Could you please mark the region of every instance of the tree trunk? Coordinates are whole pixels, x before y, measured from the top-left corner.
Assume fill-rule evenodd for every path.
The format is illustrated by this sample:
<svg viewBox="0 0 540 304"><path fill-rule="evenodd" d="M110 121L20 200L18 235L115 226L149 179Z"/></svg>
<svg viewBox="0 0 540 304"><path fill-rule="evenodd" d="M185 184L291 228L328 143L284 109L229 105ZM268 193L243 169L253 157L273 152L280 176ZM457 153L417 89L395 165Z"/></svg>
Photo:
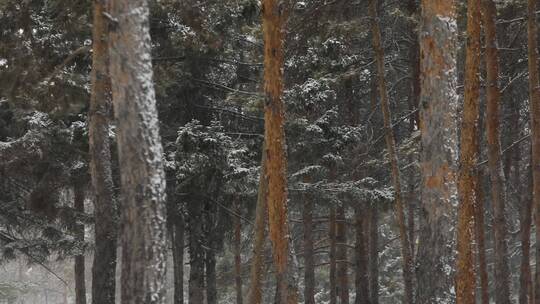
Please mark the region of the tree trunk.
<svg viewBox="0 0 540 304"><path fill-rule="evenodd" d="M403 274L405 290L404 295L404 302L408 304L413 304L412 258L410 250L411 249L408 236L403 204L402 197L400 175L393 131L385 77L384 58L384 52L381 42L381 33L377 13L377 0L370 0L370 11L373 40L373 44L377 66L378 86L380 97L381 108L383 113L385 135L387 148L391 164L392 174L392 178L395 194L395 211L397 218L397 222L399 229L401 248Z"/></svg>
<svg viewBox="0 0 540 304"><path fill-rule="evenodd" d="M304 298L305 304L315 304L315 280L314 257L313 230L313 202L307 193L304 196L303 221L304 243L303 255L304 257Z"/></svg>
<svg viewBox="0 0 540 304"><path fill-rule="evenodd" d="M422 149L421 154L422 194L421 225L417 257L417 304L424 304L454 302L454 278L453 271L447 271L454 266L454 222L455 216L454 209L457 204L456 174L457 170L457 116L458 96L456 91L457 81L457 29L455 0L422 0L420 37L421 65L420 125Z"/></svg>
<svg viewBox="0 0 540 304"><path fill-rule="evenodd" d="M236 304L243 304L242 289L242 272L241 268L242 264L241 253L241 237L242 225L240 216L241 214L240 202L237 197L235 200L235 211L238 216L234 216L234 246L235 268L235 276L236 298Z"/></svg>
<svg viewBox="0 0 540 304"><path fill-rule="evenodd" d="M419 45L417 27L418 6L415 0L409 0L407 4L407 8L410 20L409 23L409 33L412 43L409 50L409 54L411 77L411 84L408 101L409 103L409 109L412 113L416 111L409 123L409 132L412 135L416 128L420 126L418 106L420 91L420 70ZM411 249L411 255L414 264L415 256L415 242L416 238L415 233L415 197L417 197L416 189L415 171L412 169L409 177L409 190L408 215L408 231ZM411 158L410 161L412 162L415 160Z"/></svg>
<svg viewBox="0 0 540 304"><path fill-rule="evenodd" d="M92 87L90 100L89 121L89 142L90 170L94 199L94 212L95 226L94 231L95 246L92 270L92 304L115 304L117 248L117 237L118 229L116 217L117 212L112 175L110 142L109 135L109 124L111 104L111 91L108 64L109 66L108 43L109 27L104 15L106 8L106 0L95 0L93 10L93 42L91 83Z"/></svg>
<svg viewBox="0 0 540 304"><path fill-rule="evenodd" d="M483 8L482 16L484 25L486 49L487 93L486 99L487 105L486 122L488 149L488 162L491 185L491 193L494 215L494 221L493 230L494 234L495 266L495 299L497 304L505 304L510 303L510 287L508 262L507 227L505 216L506 190L502 163L500 137L500 99L501 94L499 86L499 57L497 45L496 30L496 7L493 0L482 0Z"/></svg>
<svg viewBox="0 0 540 304"><path fill-rule="evenodd" d="M114 27L111 32L110 41L111 76L114 108L117 122L117 136L119 155L119 165L121 169L122 213L122 272L121 304L151 303L156 304L164 303L165 295L166 236L165 209L165 181L162 160L163 151L159 131L155 94L152 81L153 75L151 56L151 44L149 30L149 8L146 0L113 0L110 14L114 20Z"/></svg>
<svg viewBox="0 0 540 304"><path fill-rule="evenodd" d="M253 252L250 277L251 277L247 303L253 304L262 304L262 276L264 268L264 253L265 233L267 209L266 195L268 184L266 176L266 149L263 145L263 153L258 191L254 229L254 239Z"/></svg>
<svg viewBox="0 0 540 304"><path fill-rule="evenodd" d="M349 302L348 270L348 257L347 252L348 248L347 243L347 237L345 209L344 205L340 205L337 209L336 218L336 244L337 242L336 250L337 268L336 272L337 278L337 295L339 299L339 304L348 304Z"/></svg>
<svg viewBox="0 0 540 304"><path fill-rule="evenodd" d="M86 297L85 274L85 258L84 252L80 254L75 256L74 266L75 288L75 304L86 304ZM84 207L85 193L84 186L78 183L74 187L74 208L76 212L80 214L84 214ZM85 239L84 236L85 231L84 224L79 224L75 222L74 227L74 233L77 241L83 244Z"/></svg>
<svg viewBox="0 0 540 304"><path fill-rule="evenodd" d="M537 8L537 0L528 0L527 14L528 36L528 54L529 84L530 115L532 150L532 158L533 197L533 207L535 211L536 237L536 244L535 248L537 265L540 265L540 172L540 89L538 59L538 35L536 14ZM534 304L540 304L540 267L536 267L534 288L535 292Z"/></svg>
<svg viewBox="0 0 540 304"><path fill-rule="evenodd" d="M175 220L173 224L173 242L172 246L173 250L174 278L174 304L183 304L184 302L184 259L184 239L185 235L184 218L183 214L178 214L178 212L175 216Z"/></svg>
<svg viewBox="0 0 540 304"><path fill-rule="evenodd" d="M362 210L365 209L365 205L356 207L355 212L356 243L355 248L356 253L355 270L355 287L356 291L355 304L370 304L369 290L368 267L366 247L365 227L366 227L364 218L367 214Z"/></svg>
<svg viewBox="0 0 540 304"><path fill-rule="evenodd" d="M483 176L481 172L478 172L478 180L476 186L476 192L477 198L475 202L475 216L474 220L475 228L475 237L477 250L478 268L480 283L481 304L489 304L489 285L486 258L485 231L484 227L485 223L484 216L485 211L484 204L484 195L482 186Z"/></svg>
<svg viewBox="0 0 540 304"><path fill-rule="evenodd" d="M522 254L520 266L520 275L519 304L527 304L531 303L533 299L530 293L532 289L532 282L530 260L530 242L532 218L532 201L531 197L533 185L532 184L532 179L530 166L527 171L527 179L526 185L524 188L522 201L524 205L521 209L520 220L521 242ZM515 165L519 167L519 163Z"/></svg>
<svg viewBox="0 0 540 304"><path fill-rule="evenodd" d="M477 130L479 114L479 77L480 55L480 0L468 0L467 19L467 39L465 71L465 92L461 133L460 157L461 165L459 174L458 189L460 200L458 211L457 244L458 253L457 262L456 292L457 303L470 304L475 303L475 285L474 262L472 247L473 241L474 217L474 207L476 199L476 185L478 181L476 168L478 153L478 134Z"/></svg>
<svg viewBox="0 0 540 304"><path fill-rule="evenodd" d="M329 273L330 296L329 303L332 304L337 304L337 300L336 267L336 216L335 207L330 207L329 222L329 244L330 242L329 265L330 268Z"/></svg>
<svg viewBox="0 0 540 304"><path fill-rule="evenodd" d="M206 283L206 304L217 304L217 295L216 272L216 263L215 250L213 247L209 249L206 249L205 256L205 261Z"/></svg>
<svg viewBox="0 0 540 304"><path fill-rule="evenodd" d="M370 304L379 304L379 285L378 281L379 277L378 254L379 256L378 245L378 240L379 236L378 231L378 209L372 205L369 210L370 210L369 221L369 267L369 292Z"/></svg>
<svg viewBox="0 0 540 304"><path fill-rule="evenodd" d="M286 175L287 163L285 152L284 105L282 100L283 86L283 75L284 55L283 48L284 26L286 18L284 4L280 4L275 0L263 0L262 5L264 48L264 76L265 104L265 140L268 187L267 195L269 234L272 245L277 282L280 292L279 296L281 304L288 303L287 263L288 257L287 187L287 179Z"/></svg>
<svg viewBox="0 0 540 304"><path fill-rule="evenodd" d="M190 259L189 290L189 303L203 303L204 299L204 273L205 269L204 265L205 261L205 253L202 245L203 237L203 225L202 202L187 202L187 226L189 234L189 255Z"/></svg>
<svg viewBox="0 0 540 304"><path fill-rule="evenodd" d="M217 289L216 266L216 252L218 249L218 236L217 232L218 226L219 216L216 204L214 202L206 201L204 209L204 234L205 246L204 250L205 262L206 296L206 304L217 304Z"/></svg>

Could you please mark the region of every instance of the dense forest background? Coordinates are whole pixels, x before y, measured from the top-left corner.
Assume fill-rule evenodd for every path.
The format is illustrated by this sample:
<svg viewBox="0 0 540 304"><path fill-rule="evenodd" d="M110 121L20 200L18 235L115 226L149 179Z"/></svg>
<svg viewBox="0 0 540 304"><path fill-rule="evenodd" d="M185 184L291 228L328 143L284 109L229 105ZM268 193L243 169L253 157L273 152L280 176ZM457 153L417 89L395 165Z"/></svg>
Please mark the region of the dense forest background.
<svg viewBox="0 0 540 304"><path fill-rule="evenodd" d="M241 0L92 0L0 0L0 291L0 303L120 303L120 297L140 288L123 282L137 282L137 245L158 237L167 244L152 259L162 259L167 275L154 274L156 298L167 298L166 303L359 303L540 303L540 271L534 262L539 256L540 168L540 122L540 85L538 79L537 9L535 0L402 1L348 0L271 1ZM150 206L161 221L150 223L136 208L147 203L143 180L156 184ZM150 159L145 167L132 167L131 159ZM155 93L155 105L146 102L150 86ZM154 170L164 179L143 179ZM139 83L142 94L124 88ZM137 302L134 295L133 303L165 303L155 299ZM274 163L283 147L282 163ZM139 55L145 64L128 59ZM140 153L128 160L128 150ZM133 185L133 197L125 185Z"/></svg>

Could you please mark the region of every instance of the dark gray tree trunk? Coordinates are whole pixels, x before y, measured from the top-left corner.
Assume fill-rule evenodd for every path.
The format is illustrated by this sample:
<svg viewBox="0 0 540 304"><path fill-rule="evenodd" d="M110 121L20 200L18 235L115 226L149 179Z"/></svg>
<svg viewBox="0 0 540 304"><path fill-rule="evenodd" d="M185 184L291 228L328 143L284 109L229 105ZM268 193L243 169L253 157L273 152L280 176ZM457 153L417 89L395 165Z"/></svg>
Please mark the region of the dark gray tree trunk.
<svg viewBox="0 0 540 304"><path fill-rule="evenodd" d="M202 202L189 202L187 205L187 226L189 234L189 249L190 263L189 286L189 303L203 303L204 299L205 259L205 253L202 245L203 239L203 233Z"/></svg>
<svg viewBox="0 0 540 304"><path fill-rule="evenodd" d="M369 292L370 304L379 304L379 282L378 284L379 275L378 254L379 256L378 243L379 236L378 231L378 220L379 214L377 207L371 206L369 209L369 247L368 245L369 251L368 257L369 261Z"/></svg>
<svg viewBox="0 0 540 304"><path fill-rule="evenodd" d="M74 266L75 286L75 304L86 304L86 294L85 271L85 258L84 253L75 256ZM83 215L84 211L84 207L85 193L84 185L80 184L76 184L74 187L74 210ZM74 228L74 233L79 243L83 244L85 239L84 234L84 224L75 223Z"/></svg>
<svg viewBox="0 0 540 304"><path fill-rule="evenodd" d="M365 229L366 227L364 218L371 212L365 212L366 208L363 203L361 206L357 206L355 210L355 224L356 240L355 249L356 253L355 260L355 287L356 291L355 304L370 304L368 270L368 263L366 246L369 242L366 242Z"/></svg>
<svg viewBox="0 0 540 304"><path fill-rule="evenodd" d="M110 72L112 84L114 111L117 123L116 135L118 144L122 199L121 212L122 273L121 304L163 304L165 297L166 236L165 209L165 178L162 161L163 151L160 138L155 96L151 55L151 43L149 31L149 9L147 0L112 0L110 13L114 24L110 37Z"/></svg>
<svg viewBox="0 0 540 304"><path fill-rule="evenodd" d="M303 220L304 246L303 250L304 264L304 284L305 288L304 293L304 298L305 304L315 304L315 280L314 257L313 230L313 202L309 195L305 193L304 197Z"/></svg>
<svg viewBox="0 0 540 304"><path fill-rule="evenodd" d="M89 140L90 172L94 198L95 240L95 246L92 270L92 304L115 304L116 273L118 228L117 221L117 207L114 195L114 185L112 177L110 140L109 135L109 122L111 115L111 92L109 70L108 38L109 34L108 23L104 16L107 9L107 0L95 0L93 16L93 51L91 81L92 88L90 101L89 120Z"/></svg>
<svg viewBox="0 0 540 304"><path fill-rule="evenodd" d="M177 214L174 223L172 224L173 228L173 235L172 240L174 272L174 304L183 304L184 302L184 259L184 240L185 236L184 218L183 214Z"/></svg>

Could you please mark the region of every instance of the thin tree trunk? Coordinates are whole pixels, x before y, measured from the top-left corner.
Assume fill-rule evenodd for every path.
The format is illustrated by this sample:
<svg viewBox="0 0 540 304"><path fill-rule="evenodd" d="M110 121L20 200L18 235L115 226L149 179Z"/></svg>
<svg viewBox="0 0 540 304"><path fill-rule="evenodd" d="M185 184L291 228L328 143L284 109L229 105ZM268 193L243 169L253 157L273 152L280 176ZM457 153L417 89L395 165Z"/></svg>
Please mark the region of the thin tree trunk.
<svg viewBox="0 0 540 304"><path fill-rule="evenodd" d="M460 199L458 211L457 244L458 253L457 262L456 293L458 304L473 304L475 300L475 287L474 258L472 249L474 222L474 208L476 197L476 190L477 176L476 167L478 152L478 137L477 130L479 115L479 77L480 55L480 0L468 0L467 19L467 39L465 77L465 93L461 134L461 166L459 174L458 190Z"/></svg>
<svg viewBox="0 0 540 304"><path fill-rule="evenodd" d="M336 216L335 207L330 207L329 222L329 241L330 245L329 262L329 268L330 266L329 275L330 295L329 304L336 304L337 300L336 267Z"/></svg>
<svg viewBox="0 0 540 304"><path fill-rule="evenodd" d="M499 57L497 45L496 30L496 7L493 0L482 0L483 8L482 16L484 25L486 49L487 93L486 99L487 103L486 124L488 148L488 164L491 183L491 193L494 215L494 223L493 228L494 236L495 258L495 299L497 304L505 304L510 303L510 295L507 239L508 235L505 214L506 193L505 180L502 163L500 139L500 97L501 95L499 85Z"/></svg>
<svg viewBox="0 0 540 304"><path fill-rule="evenodd" d="M355 266L356 266L355 273L355 287L356 291L355 304L370 304L369 289L368 268L366 244L365 229L366 227L364 218L371 212L363 212L365 205L360 206L355 209L356 246L355 244L356 257Z"/></svg>
<svg viewBox="0 0 540 304"><path fill-rule="evenodd" d="M457 194L456 181L458 144L457 139L457 116L458 96L456 91L457 83L457 28L455 0L421 0L422 21L419 33L421 57L421 73L420 117L421 143L422 203L419 242L417 253L417 304L450 303L455 302L454 281L454 272L447 270L454 268L454 232L455 207L457 203Z"/></svg>
<svg viewBox="0 0 540 304"><path fill-rule="evenodd" d="M265 106L265 140L268 187L267 195L269 234L272 245L273 260L275 264L280 303L283 304L288 303L289 287L287 282L288 238L287 199L287 179L286 175L287 161L285 153L284 106L282 99L283 89L283 76L284 54L283 48L284 26L286 18L284 4L280 4L275 0L263 0L262 5L264 48L264 74Z"/></svg>
<svg viewBox="0 0 540 304"><path fill-rule="evenodd" d="M253 254L252 258L253 262L251 263L250 284L247 302L251 304L262 304L262 276L264 268L264 248L266 220L267 212L266 195L268 183L266 176L266 148L263 146L263 153L260 176L258 191L254 229L254 237Z"/></svg>
<svg viewBox="0 0 540 304"><path fill-rule="evenodd" d="M378 245L378 241L379 237L378 230L378 210L375 206L370 206L369 211L370 212L369 219L369 283L369 292L370 304L379 304L379 282L378 284L379 275L378 254L379 256Z"/></svg>
<svg viewBox="0 0 540 304"><path fill-rule="evenodd" d="M337 242L336 250L337 268L336 272L337 278L337 295L339 299L339 304L348 304L349 302L348 270L347 239L345 208L342 204L337 208L336 217L336 244Z"/></svg>
<svg viewBox="0 0 540 304"><path fill-rule="evenodd" d="M184 241L185 235L184 218L183 214L175 214L175 221L173 224L173 242L172 246L173 250L174 278L174 304L184 304Z"/></svg>
<svg viewBox="0 0 540 304"><path fill-rule="evenodd" d="M242 273L241 268L242 264L241 253L241 234L242 228L241 219L239 215L241 214L240 201L236 197L235 204L235 211L238 216L234 216L234 245L235 267L235 276L236 298L236 304L243 304L242 289Z"/></svg>
<svg viewBox="0 0 540 304"><path fill-rule="evenodd" d="M532 197L531 197L533 185L532 184L532 179L530 166L527 171L527 179L526 185L524 188L522 201L524 205L521 209L520 219L521 243L522 255L520 265L520 275L519 304L527 304L531 303L533 299L530 293L532 289L532 282L530 260L530 243L532 219ZM519 167L519 163L515 165Z"/></svg>
<svg viewBox="0 0 540 304"><path fill-rule="evenodd" d="M95 246L92 270L92 304L115 304L117 248L117 239L118 229L116 216L117 208L114 193L114 185L112 177L110 141L109 136L109 124L111 104L111 91L108 64L109 65L108 45L109 27L104 15L107 7L107 0L94 0L93 5L93 42L91 83L92 87L90 100L89 121L89 140L90 172L94 198L94 214L95 224L94 231Z"/></svg>
<svg viewBox="0 0 540 304"><path fill-rule="evenodd" d="M484 195L482 185L483 178L481 172L479 172L476 187L477 188L476 193L477 198L475 202L475 217L474 221L475 225L475 237L477 249L478 269L480 282L481 304L489 304L489 285L486 258L485 231L484 227L485 223L484 218Z"/></svg>
<svg viewBox="0 0 540 304"><path fill-rule="evenodd" d="M203 221L202 202L187 202L187 226L189 234L189 246L190 268L188 292L189 294L189 303L203 303L204 299L204 285L205 269L204 265L205 261L205 253L202 245L203 233Z"/></svg>
<svg viewBox="0 0 540 304"><path fill-rule="evenodd" d="M206 282L206 304L217 304L217 294L216 271L216 256L214 246L213 246L206 250L205 255L205 270L206 276L205 274Z"/></svg>
<svg viewBox="0 0 540 304"><path fill-rule="evenodd" d="M304 243L303 255L304 257L304 298L305 304L315 304L315 280L314 257L313 230L313 202L307 193L304 196L303 221Z"/></svg>
<svg viewBox="0 0 540 304"><path fill-rule="evenodd" d="M403 204L402 197L400 175L393 131L385 77L384 60L384 52L381 42L381 34L377 12L377 0L370 0L370 11L373 40L373 45L377 64L378 86L380 96L381 108L383 113L385 137L392 170L392 177L395 194L395 210L400 236L403 274L405 290L404 295L404 303L411 304L414 302L413 296L412 265L412 260L410 242L408 237Z"/></svg>
<svg viewBox="0 0 540 304"><path fill-rule="evenodd" d="M420 58L417 24L418 6L416 0L409 0L407 4L407 8L409 15L409 33L412 43L409 50L409 54L411 77L411 86L408 100L409 104L409 109L411 112L416 111L409 123L409 132L412 134L417 127L418 129L420 125L418 107L420 91ZM415 192L415 171L411 170L409 178L409 201L407 206L408 208L408 231L411 249L411 255L414 264L415 256L415 242L416 238L415 233L415 202L414 198L418 195ZM414 161L412 158L410 161Z"/></svg>
<svg viewBox="0 0 540 304"><path fill-rule="evenodd" d="M85 273L85 258L84 253L75 256L74 266L75 286L75 304L86 304L86 296ZM84 211L84 207L85 193L84 186L78 183L74 187L74 210L83 215ZM80 244L84 243L84 224L77 224L75 221L74 228L74 232L75 236Z"/></svg>
<svg viewBox="0 0 540 304"><path fill-rule="evenodd" d="M217 207L214 202L206 201L203 213L205 249L204 247L205 256L205 260L206 304L217 304L217 295L216 260L216 250L218 250L218 246L217 233L219 217Z"/></svg>
<svg viewBox="0 0 540 304"><path fill-rule="evenodd" d="M122 208L122 271L121 304L162 304L165 299L166 236L165 209L165 177L162 161L163 151L160 138L155 95L152 81L153 75L151 56L151 43L149 31L149 10L147 0L113 0L110 14L114 20L114 26L110 38L110 55L113 101L117 125L116 133L119 153L119 166L121 170Z"/></svg>
<svg viewBox="0 0 540 304"><path fill-rule="evenodd" d="M527 14L528 36L528 54L529 84L530 115L532 150L532 158L533 197L533 207L535 211L536 237L536 244L535 248L536 254L536 265L540 265L540 172L540 82L538 55L538 27L536 18L537 4L537 0L528 0ZM534 304L540 304L540 267L536 267L534 288L535 292Z"/></svg>

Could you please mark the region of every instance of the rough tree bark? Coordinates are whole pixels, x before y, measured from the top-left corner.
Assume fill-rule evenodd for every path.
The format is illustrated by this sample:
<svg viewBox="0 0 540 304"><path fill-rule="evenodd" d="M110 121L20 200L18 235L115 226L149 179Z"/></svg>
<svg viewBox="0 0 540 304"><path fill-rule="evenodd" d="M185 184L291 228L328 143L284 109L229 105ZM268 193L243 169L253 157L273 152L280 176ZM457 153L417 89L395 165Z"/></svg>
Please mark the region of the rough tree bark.
<svg viewBox="0 0 540 304"><path fill-rule="evenodd" d="M528 59L529 81L530 116L532 149L532 153L531 158L532 162L533 194L533 209L535 210L536 238L536 244L535 248L537 264L540 260L540 81L538 62L538 28L536 16L537 4L537 0L528 0L527 13L528 41ZM540 304L540 267L536 267L534 287L535 293L534 304Z"/></svg>
<svg viewBox="0 0 540 304"><path fill-rule="evenodd" d="M484 226L485 224L484 215L485 211L484 206L484 195L482 186L483 176L482 172L478 171L478 180L476 184L476 196L477 198L474 205L475 209L474 221L475 227L475 236L477 251L477 260L480 283L481 304L489 304L489 286L486 257L485 232Z"/></svg>
<svg viewBox="0 0 540 304"><path fill-rule="evenodd" d="M254 229L254 238L253 253L250 274L250 284L247 302L251 304L262 304L262 278L264 263L264 251L265 233L267 210L266 195L268 183L266 177L266 161L265 148L263 145L263 153L260 176L258 191Z"/></svg>
<svg viewBox="0 0 540 304"><path fill-rule="evenodd" d="M86 295L85 272L85 258L84 253L75 256L74 266L75 288L75 304L86 304ZM77 213L84 214L85 189L83 183L77 182L74 187L74 208ZM79 242L83 243L85 239L84 234L84 224L79 224L75 222L74 225L74 233L76 238Z"/></svg>
<svg viewBox="0 0 540 304"><path fill-rule="evenodd" d="M414 112L413 119L410 119L409 126L409 132L412 134L420 125L419 118L418 105L420 93L420 58L418 34L417 28L418 6L416 0L409 0L406 5L410 20L409 21L409 32L411 43L409 50L409 62L411 74L411 79L410 90L408 98L409 107L409 111ZM415 171L411 170L410 176L408 177L409 181L408 202L407 206L408 220L408 231L411 249L411 253L413 264L415 260L415 242L416 238L415 231L415 198L419 196L416 192L416 186ZM415 161L412 158L408 161Z"/></svg>
<svg viewBox="0 0 540 304"><path fill-rule="evenodd" d="M184 253L185 231L184 216L179 212L175 214L173 226L173 236L172 238L173 242L172 246L173 252L174 274L174 297L173 304L183 304L184 302Z"/></svg>
<svg viewBox="0 0 540 304"><path fill-rule="evenodd" d="M335 207L330 207L329 220L329 244L330 248L329 257L329 276L330 296L329 303L332 304L337 304L336 268L336 216Z"/></svg>
<svg viewBox="0 0 540 304"><path fill-rule="evenodd" d="M455 0L421 0L421 27L419 31L421 68L420 123L422 149L421 154L422 194L422 224L420 231L417 258L417 304L428 304L442 302L454 302L454 283L453 272L448 270L454 263L454 236L453 232L454 209L457 204L456 171L458 145L457 140L457 114L458 96L456 92L457 74L456 60L457 56L457 29Z"/></svg>
<svg viewBox="0 0 540 304"><path fill-rule="evenodd" d="M107 8L107 0L94 0L93 5L93 42L91 82L92 89L90 98L89 121L89 147L91 184L94 196L95 240L95 248L92 269L92 304L115 304L116 273L118 228L116 218L117 211L111 165L111 155L109 133L109 126L111 103L111 91L108 64L109 65L108 45L109 27L104 15Z"/></svg>
<svg viewBox="0 0 540 304"><path fill-rule="evenodd" d="M347 252L348 248L347 243L347 223L346 225L345 207L341 205L337 207L336 218L336 260L337 267L336 271L337 281L337 295L339 299L340 304L349 304L348 264L348 257Z"/></svg>
<svg viewBox="0 0 540 304"><path fill-rule="evenodd" d="M474 207L476 200L477 171L476 169L478 153L478 132L480 79L479 78L480 56L480 45L481 19L480 0L468 0L467 15L467 33L465 75L465 91L461 132L460 158L461 162L459 174L458 187L460 202L458 209L457 246L457 264L456 293L457 303L470 304L475 303L475 286L474 257L472 248L474 231Z"/></svg>
<svg viewBox="0 0 540 304"><path fill-rule="evenodd" d="M149 30L149 8L146 0L112 0L110 13L113 25L110 37L110 71L112 87L114 111L117 122L117 139L121 172L122 214L122 231L121 235L122 251L122 273L121 304L162 304L165 299L166 234L165 211L165 178L162 161L163 151L160 138L154 87L152 81L153 76L151 56L151 44Z"/></svg>
<svg viewBox="0 0 540 304"><path fill-rule="evenodd" d="M530 168L529 166L526 176L526 185L521 189L523 189L521 202L523 202L523 206L520 213L520 233L522 253L520 264L520 275L519 304L527 304L531 303L533 299L531 294L532 288L532 282L530 260L530 244L532 217L532 177ZM519 166L518 162L515 166Z"/></svg>
<svg viewBox="0 0 540 304"><path fill-rule="evenodd" d="M304 259L304 283L305 287L304 292L304 298L305 304L315 304L315 275L313 233L313 202L309 194L304 194L303 223L304 245L303 253ZM309 182L308 178L305 182Z"/></svg>
<svg viewBox="0 0 540 304"><path fill-rule="evenodd" d="M186 207L187 211L187 227L189 235L188 241L189 245L190 268L188 288L188 303L203 303L204 299L204 282L205 276L204 257L205 253L202 245L203 237L203 212L202 207L203 203L199 202L188 202Z"/></svg>
<svg viewBox="0 0 540 304"><path fill-rule="evenodd" d="M204 238L205 242L204 255L206 291L206 304L217 304L217 290L216 257L216 250L218 250L217 229L218 228L216 224L218 220L217 206L212 202L208 201L205 203L204 214Z"/></svg>
<svg viewBox="0 0 540 304"><path fill-rule="evenodd" d="M237 197L234 203L236 216L234 216L234 242L235 276L236 300L237 304L243 304L242 289L242 276L241 265L242 261L241 256L241 235L242 225L240 216L241 214L240 201Z"/></svg>
<svg viewBox="0 0 540 304"><path fill-rule="evenodd" d="M377 0L370 0L369 10L370 14L373 40L373 46L375 54L377 68L378 88L380 96L381 109L383 113L385 137L392 170L392 178L395 195L395 210L400 237L403 274L405 290L404 295L404 303L411 304L414 302L413 293L412 260L410 242L408 237L403 204L399 168L392 125L391 116L386 85L384 63L384 52L381 41L381 32L377 12Z"/></svg>
<svg viewBox="0 0 540 304"><path fill-rule="evenodd" d="M500 138L500 104L501 94L499 84L499 58L496 33L496 7L493 0L482 0L482 15L485 33L486 55L486 67L487 77L486 82L487 86L486 97L487 108L486 119L486 124L488 148L488 163L491 186L491 193L494 215L494 221L493 230L494 234L495 266L495 299L497 304L505 304L510 303L510 288L508 258L508 250L507 239L508 235L505 214L506 192L505 179L502 162Z"/></svg>
<svg viewBox="0 0 540 304"><path fill-rule="evenodd" d="M369 292L370 304L379 304L379 285L378 281L379 277L378 254L379 256L378 245L378 240L379 236L378 231L378 210L375 206L371 206L369 210L369 247Z"/></svg>
<svg viewBox="0 0 540 304"><path fill-rule="evenodd" d="M280 303L283 304L288 303L289 286L287 281L288 239L287 202L287 179L286 175L287 163L285 152L284 105L282 100L283 86L283 75L284 55L283 46L285 15L285 5L275 0L263 0L262 5L264 52L265 129L266 167L266 173L268 182L267 197L269 233L276 272Z"/></svg>
<svg viewBox="0 0 540 304"><path fill-rule="evenodd" d="M355 304L369 304L370 302L369 290L368 267L366 244L365 227L366 227L364 218L370 213L362 211L366 209L365 204L360 205L355 208L355 217L356 239L355 249L356 253L355 260L355 287L356 291Z"/></svg>

